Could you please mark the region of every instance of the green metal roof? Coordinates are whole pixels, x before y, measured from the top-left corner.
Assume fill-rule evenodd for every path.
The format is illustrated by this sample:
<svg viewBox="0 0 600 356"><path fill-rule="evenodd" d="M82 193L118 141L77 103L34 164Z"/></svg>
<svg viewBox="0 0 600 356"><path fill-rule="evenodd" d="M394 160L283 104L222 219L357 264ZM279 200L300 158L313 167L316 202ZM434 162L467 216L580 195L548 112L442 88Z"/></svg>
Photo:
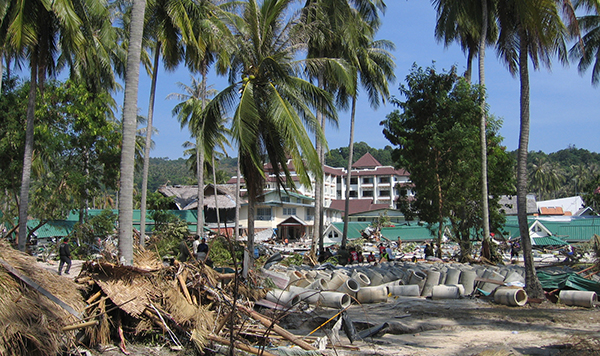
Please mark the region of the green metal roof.
<svg viewBox="0 0 600 356"><path fill-rule="evenodd" d="M404 225L400 226L386 228L382 228L381 232L384 237L392 241L396 241L399 236L401 240L403 242L421 241L430 240L434 238L431 234L430 229L426 226L408 226Z"/></svg>
<svg viewBox="0 0 600 356"><path fill-rule="evenodd" d="M347 238L350 239L355 239L363 237L361 236L363 235L359 232L371 225L370 223L366 222L349 222L348 225L348 233ZM332 223L333 226L341 232L343 232L344 227L344 223L342 222L335 222L337 223Z"/></svg>
<svg viewBox="0 0 600 356"><path fill-rule="evenodd" d="M75 222L71 221L59 220L53 220L48 222L41 227L35 231L35 235L39 238L64 237L69 235L72 232ZM39 220L29 220L27 223L28 228L31 229L35 228L39 224Z"/></svg>
<svg viewBox="0 0 600 356"><path fill-rule="evenodd" d="M528 227L537 220L552 233L554 237L560 238L564 242L585 242L590 240L595 234L600 235L600 218L575 218L563 221L559 221L545 220L533 217L528 217ZM517 217L513 216L506 217L506 222L503 228L505 233L505 237L512 238L520 236Z"/></svg>

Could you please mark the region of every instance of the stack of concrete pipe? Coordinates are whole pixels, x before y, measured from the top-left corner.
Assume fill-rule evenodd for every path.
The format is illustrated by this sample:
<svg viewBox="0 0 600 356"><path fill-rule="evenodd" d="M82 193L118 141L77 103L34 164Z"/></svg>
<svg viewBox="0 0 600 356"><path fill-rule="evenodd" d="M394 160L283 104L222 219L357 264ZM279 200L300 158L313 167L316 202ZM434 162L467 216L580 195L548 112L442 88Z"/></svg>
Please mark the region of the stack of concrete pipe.
<svg viewBox="0 0 600 356"><path fill-rule="evenodd" d="M289 295L276 291L269 297L284 300L286 305L290 306L297 302L298 298L312 304L336 308L345 308L354 300L363 303L375 303L387 301L387 296L428 297L435 299L457 298L472 294L476 287L488 294L496 291L495 301L509 305L521 305L524 295L519 291L514 295L504 290L498 292L499 284L476 282L477 277L494 280L504 284L524 283L524 270L518 266L496 267L472 266L456 263L430 263L390 262L379 265L365 264L338 266L334 269L313 270L306 266L294 266L274 272L284 276L282 280L287 280L287 285L277 287L285 290Z"/></svg>

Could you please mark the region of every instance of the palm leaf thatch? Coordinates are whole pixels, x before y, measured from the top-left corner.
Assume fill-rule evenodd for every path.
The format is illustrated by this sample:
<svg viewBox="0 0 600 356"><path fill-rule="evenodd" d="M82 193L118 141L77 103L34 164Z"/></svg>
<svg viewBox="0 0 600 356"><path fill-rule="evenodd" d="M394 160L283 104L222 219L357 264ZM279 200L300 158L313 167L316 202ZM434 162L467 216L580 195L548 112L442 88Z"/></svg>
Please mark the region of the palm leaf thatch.
<svg viewBox="0 0 600 356"><path fill-rule="evenodd" d="M58 354L65 342L64 334L62 327L76 322L76 318L36 290L30 287L14 276L5 268L0 265L0 329L0 355L51 355ZM76 310L82 310L85 304L77 285L72 281L37 266L34 258L14 249L6 242L0 240L0 257L22 275L30 279Z"/></svg>

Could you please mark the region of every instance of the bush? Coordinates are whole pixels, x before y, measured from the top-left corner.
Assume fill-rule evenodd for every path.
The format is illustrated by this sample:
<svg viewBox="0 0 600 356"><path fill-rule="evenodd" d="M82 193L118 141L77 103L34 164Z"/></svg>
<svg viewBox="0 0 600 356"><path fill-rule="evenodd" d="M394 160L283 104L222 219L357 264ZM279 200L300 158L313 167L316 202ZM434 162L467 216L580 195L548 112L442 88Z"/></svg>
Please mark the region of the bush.
<svg viewBox="0 0 600 356"><path fill-rule="evenodd" d="M209 242L209 257L212 261L215 266L224 267L226 266L233 267L233 259L230 252L230 243L227 238L222 236L218 236L213 239ZM243 258L244 245L239 242L232 241L234 250L237 262L240 264Z"/></svg>

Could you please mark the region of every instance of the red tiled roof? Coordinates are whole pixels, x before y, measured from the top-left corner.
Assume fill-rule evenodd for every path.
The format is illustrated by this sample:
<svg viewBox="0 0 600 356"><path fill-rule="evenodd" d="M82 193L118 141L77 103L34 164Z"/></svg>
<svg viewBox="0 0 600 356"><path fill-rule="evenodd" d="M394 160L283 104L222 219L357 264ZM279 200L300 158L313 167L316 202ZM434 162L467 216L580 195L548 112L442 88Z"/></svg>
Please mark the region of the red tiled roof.
<svg viewBox="0 0 600 356"><path fill-rule="evenodd" d="M343 168L336 168L325 165L323 167L324 173L329 174L335 176L345 176Z"/></svg>
<svg viewBox="0 0 600 356"><path fill-rule="evenodd" d="M389 208L389 204L373 204L373 199L349 199L349 209L348 214L351 215L359 213L382 209ZM329 208L332 209L338 210L343 212L345 209L345 200L333 200Z"/></svg>
<svg viewBox="0 0 600 356"><path fill-rule="evenodd" d="M378 166L381 166L381 163L374 158L371 154L367 152L365 155L364 155L359 159L351 166L354 168L374 168Z"/></svg>

